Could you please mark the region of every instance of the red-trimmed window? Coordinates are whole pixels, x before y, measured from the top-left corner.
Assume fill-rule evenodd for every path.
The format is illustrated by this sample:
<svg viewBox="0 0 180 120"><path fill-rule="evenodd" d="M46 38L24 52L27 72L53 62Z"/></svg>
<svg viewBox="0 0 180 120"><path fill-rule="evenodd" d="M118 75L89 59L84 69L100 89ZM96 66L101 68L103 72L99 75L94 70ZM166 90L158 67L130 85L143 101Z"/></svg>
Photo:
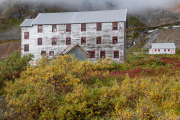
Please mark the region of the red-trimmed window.
<svg viewBox="0 0 180 120"><path fill-rule="evenodd" d="M52 32L57 32L57 25L52 25Z"/></svg>
<svg viewBox="0 0 180 120"><path fill-rule="evenodd" d="M82 23L81 26L81 31L86 31L86 23Z"/></svg>
<svg viewBox="0 0 180 120"><path fill-rule="evenodd" d="M101 44L102 43L101 38L102 37L96 37L96 44Z"/></svg>
<svg viewBox="0 0 180 120"><path fill-rule="evenodd" d="M155 53L157 50L158 49L155 49Z"/></svg>
<svg viewBox="0 0 180 120"><path fill-rule="evenodd" d="M54 55L54 51L49 51L49 55L52 56Z"/></svg>
<svg viewBox="0 0 180 120"><path fill-rule="evenodd" d="M112 44L118 44L118 37L116 36L115 35L112 39Z"/></svg>
<svg viewBox="0 0 180 120"><path fill-rule="evenodd" d="M119 58L119 51L114 51L113 56L115 58Z"/></svg>
<svg viewBox="0 0 180 120"><path fill-rule="evenodd" d="M24 47L24 52L29 52L29 44L25 44Z"/></svg>
<svg viewBox="0 0 180 120"><path fill-rule="evenodd" d="M29 39L29 32L24 32L24 39Z"/></svg>
<svg viewBox="0 0 180 120"><path fill-rule="evenodd" d="M43 31L43 26L42 25L38 25L38 33L42 33Z"/></svg>
<svg viewBox="0 0 180 120"><path fill-rule="evenodd" d="M164 49L164 52L166 52L166 49Z"/></svg>
<svg viewBox="0 0 180 120"><path fill-rule="evenodd" d="M51 44L53 45L57 45L57 38L52 38Z"/></svg>
<svg viewBox="0 0 180 120"><path fill-rule="evenodd" d="M170 50L171 49L168 49L168 53Z"/></svg>
<svg viewBox="0 0 180 120"><path fill-rule="evenodd" d="M97 31L101 31L102 29L102 23L97 23L96 26L97 24L96 29Z"/></svg>
<svg viewBox="0 0 180 120"><path fill-rule="evenodd" d="M95 58L95 51L88 51L89 54L89 58Z"/></svg>
<svg viewBox="0 0 180 120"><path fill-rule="evenodd" d="M42 45L42 38L38 38L37 44L40 45Z"/></svg>
<svg viewBox="0 0 180 120"><path fill-rule="evenodd" d="M118 30L118 22L113 22L112 25L112 30Z"/></svg>
<svg viewBox="0 0 180 120"><path fill-rule="evenodd" d="M41 51L41 55L46 55L46 51Z"/></svg>
<svg viewBox="0 0 180 120"><path fill-rule="evenodd" d="M105 58L106 57L105 52L106 51L100 51L100 58Z"/></svg>
<svg viewBox="0 0 180 120"><path fill-rule="evenodd" d="M71 39L72 38L68 37L66 39L66 45L71 45Z"/></svg>
<svg viewBox="0 0 180 120"><path fill-rule="evenodd" d="M66 32L71 32L71 24L67 24L66 27Z"/></svg>
<svg viewBox="0 0 180 120"><path fill-rule="evenodd" d="M160 49L158 49L158 52L160 52Z"/></svg>
<svg viewBox="0 0 180 120"><path fill-rule="evenodd" d="M81 37L81 45L86 45L86 37Z"/></svg>

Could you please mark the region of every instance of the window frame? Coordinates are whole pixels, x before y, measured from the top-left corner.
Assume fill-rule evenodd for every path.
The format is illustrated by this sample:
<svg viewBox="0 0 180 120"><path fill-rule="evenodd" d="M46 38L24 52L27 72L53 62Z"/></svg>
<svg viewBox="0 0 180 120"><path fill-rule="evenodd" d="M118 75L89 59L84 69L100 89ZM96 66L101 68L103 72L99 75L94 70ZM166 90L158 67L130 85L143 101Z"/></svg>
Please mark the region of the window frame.
<svg viewBox="0 0 180 120"><path fill-rule="evenodd" d="M25 44L24 45L24 52L29 52L29 44ZM25 46L27 45L28 47L28 51L25 51Z"/></svg>
<svg viewBox="0 0 180 120"><path fill-rule="evenodd" d="M119 50L115 50L114 52L113 50L113 58L115 59L119 59ZM118 58L115 58L115 52L118 52Z"/></svg>
<svg viewBox="0 0 180 120"><path fill-rule="evenodd" d="M103 50L103 51L100 51L100 58L105 59L106 58L106 51ZM105 54L104 58L101 57L102 53L103 52L105 53Z"/></svg>
<svg viewBox="0 0 180 120"><path fill-rule="evenodd" d="M112 44L118 44L118 36L113 36L112 39ZM117 42L115 43L113 42L113 38L116 37L117 38Z"/></svg>
<svg viewBox="0 0 180 120"><path fill-rule="evenodd" d="M53 24L52 27L52 32L57 32L57 28L57 24ZM56 26L56 27L55 31L53 31L53 26Z"/></svg>
<svg viewBox="0 0 180 120"><path fill-rule="evenodd" d="M98 44L100 43L97 43L97 39L100 38L101 39L101 43L100 44L102 44L102 37L96 37L96 44Z"/></svg>
<svg viewBox="0 0 180 120"><path fill-rule="evenodd" d="M112 25L112 31L118 31L118 22L113 22ZM114 24L117 24L117 30L114 30L114 26L113 28Z"/></svg>
<svg viewBox="0 0 180 120"><path fill-rule="evenodd" d="M66 45L71 45L71 37L66 37ZM70 44L67 44L67 39L70 38Z"/></svg>
<svg viewBox="0 0 180 120"><path fill-rule="evenodd" d="M54 51L50 51L49 52L49 56L54 56ZM53 52L53 55L50 54L52 52Z"/></svg>
<svg viewBox="0 0 180 120"><path fill-rule="evenodd" d="M160 49L158 49L158 52L160 52Z"/></svg>
<svg viewBox="0 0 180 120"><path fill-rule="evenodd" d="M81 23L81 32L86 32L86 23ZM85 25L85 31L82 31L82 25Z"/></svg>
<svg viewBox="0 0 180 120"><path fill-rule="evenodd" d="M166 49L164 49L164 52L166 52Z"/></svg>
<svg viewBox="0 0 180 120"><path fill-rule="evenodd" d="M41 55L43 55L42 52L45 52L45 56L46 55L46 51L41 51Z"/></svg>
<svg viewBox="0 0 180 120"><path fill-rule="evenodd" d="M168 49L168 52L170 52L170 49Z"/></svg>
<svg viewBox="0 0 180 120"><path fill-rule="evenodd" d="M43 40L42 39L42 38L38 38L37 41L37 45L41 45L42 45ZM41 43L41 44L39 44L39 39L41 39L42 40Z"/></svg>
<svg viewBox="0 0 180 120"><path fill-rule="evenodd" d="M96 31L102 31L102 27L102 23L96 23ZM98 24L100 24L101 26L101 30L98 30Z"/></svg>
<svg viewBox="0 0 180 120"><path fill-rule="evenodd" d="M67 24L66 25L66 32L71 32L71 28L71 24ZM69 25L70 25L70 31L68 31L67 30L68 30L67 27Z"/></svg>
<svg viewBox="0 0 180 120"><path fill-rule="evenodd" d="M29 32L24 32L24 39L29 39ZM28 33L28 38L25 37L25 34Z"/></svg>
<svg viewBox="0 0 180 120"><path fill-rule="evenodd" d="M96 57L96 51L87 51L89 54L89 58L91 59L95 59ZM94 58L91 57L91 52L94 52Z"/></svg>
<svg viewBox="0 0 180 120"><path fill-rule="evenodd" d="M81 37L81 45L87 45L86 44L86 37ZM85 38L85 43L83 44L82 43L82 39Z"/></svg>
<svg viewBox="0 0 180 120"><path fill-rule="evenodd" d="M43 31L43 25L38 25L38 29L37 27L38 33L42 33ZM39 32L39 27L42 26L42 32Z"/></svg>
<svg viewBox="0 0 180 120"><path fill-rule="evenodd" d="M52 38L51 41L51 45L57 45L57 39L58 38ZM53 39L55 39L56 40L56 44L53 44Z"/></svg>
<svg viewBox="0 0 180 120"><path fill-rule="evenodd" d="M157 49L155 49L155 52L157 52Z"/></svg>

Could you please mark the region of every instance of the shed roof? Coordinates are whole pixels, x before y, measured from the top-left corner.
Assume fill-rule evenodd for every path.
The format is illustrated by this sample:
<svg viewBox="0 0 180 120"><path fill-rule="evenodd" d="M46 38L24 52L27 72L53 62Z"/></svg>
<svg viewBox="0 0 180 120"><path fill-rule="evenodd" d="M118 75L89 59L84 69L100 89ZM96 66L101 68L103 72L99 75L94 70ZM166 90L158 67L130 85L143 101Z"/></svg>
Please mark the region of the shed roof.
<svg viewBox="0 0 180 120"><path fill-rule="evenodd" d="M77 46L79 46L86 54L90 54L79 44L78 43L70 45L59 54L61 55L68 54L69 52Z"/></svg>
<svg viewBox="0 0 180 120"><path fill-rule="evenodd" d="M155 49L161 49L170 48L175 49L176 48L174 43L151 43L152 45L152 47L150 48Z"/></svg>
<svg viewBox="0 0 180 120"><path fill-rule="evenodd" d="M19 26L24 26L24 27L28 26L32 26L32 21L33 23L34 19L25 19L21 25Z"/></svg>
<svg viewBox="0 0 180 120"><path fill-rule="evenodd" d="M102 22L113 22L122 21L126 21L127 9L122 9L118 10L113 10L97 11L93 11L77 12L73 12L55 13L40 13L35 19L32 23L33 25L38 24L60 24L81 23L85 23Z"/></svg>

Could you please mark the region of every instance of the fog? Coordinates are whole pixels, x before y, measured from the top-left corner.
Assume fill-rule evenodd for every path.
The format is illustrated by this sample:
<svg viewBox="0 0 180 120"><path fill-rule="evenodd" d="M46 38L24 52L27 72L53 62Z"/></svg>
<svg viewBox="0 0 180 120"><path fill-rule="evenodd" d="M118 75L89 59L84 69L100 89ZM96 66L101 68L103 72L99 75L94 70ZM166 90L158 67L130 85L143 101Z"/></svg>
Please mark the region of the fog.
<svg viewBox="0 0 180 120"><path fill-rule="evenodd" d="M62 7L66 9L77 11L95 10L99 10L116 9L128 9L128 12L132 12L131 13L152 9L165 9L170 7L180 2L180 0L0 0L0 4L1 8L5 8L10 6L17 2L24 3L24 2L36 4L41 4L54 5Z"/></svg>

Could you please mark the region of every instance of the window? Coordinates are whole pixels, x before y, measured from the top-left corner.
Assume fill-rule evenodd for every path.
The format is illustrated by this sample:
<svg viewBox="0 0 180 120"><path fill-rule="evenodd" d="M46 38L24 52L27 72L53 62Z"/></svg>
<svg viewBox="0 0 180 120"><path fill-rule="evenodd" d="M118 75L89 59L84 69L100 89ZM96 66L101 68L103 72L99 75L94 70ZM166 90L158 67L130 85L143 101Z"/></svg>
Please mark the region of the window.
<svg viewBox="0 0 180 120"><path fill-rule="evenodd" d="M25 45L24 46L24 52L29 52L29 45L27 44Z"/></svg>
<svg viewBox="0 0 180 120"><path fill-rule="evenodd" d="M101 31L102 29L102 23L97 23L97 31Z"/></svg>
<svg viewBox="0 0 180 120"><path fill-rule="evenodd" d="M88 51L89 54L89 58L95 58L95 51Z"/></svg>
<svg viewBox="0 0 180 120"><path fill-rule="evenodd" d="M112 42L112 44L118 44L118 37L116 36L117 37L113 37Z"/></svg>
<svg viewBox="0 0 180 120"><path fill-rule="evenodd" d="M24 39L29 39L29 32L24 32Z"/></svg>
<svg viewBox="0 0 180 120"><path fill-rule="evenodd" d="M42 33L43 31L43 26L42 25L38 25L38 33Z"/></svg>
<svg viewBox="0 0 180 120"><path fill-rule="evenodd" d="M160 49L158 49L158 52L160 52Z"/></svg>
<svg viewBox="0 0 180 120"><path fill-rule="evenodd" d="M51 44L53 45L57 45L57 38L52 38L52 40Z"/></svg>
<svg viewBox="0 0 180 120"><path fill-rule="evenodd" d="M81 31L86 31L86 24L84 23L82 24L81 25Z"/></svg>
<svg viewBox="0 0 180 120"><path fill-rule="evenodd" d="M42 38L38 38L38 45L42 45Z"/></svg>
<svg viewBox="0 0 180 120"><path fill-rule="evenodd" d="M41 55L46 55L46 51L41 51Z"/></svg>
<svg viewBox="0 0 180 120"><path fill-rule="evenodd" d="M113 54L114 58L119 58L119 51L114 51L114 56Z"/></svg>
<svg viewBox="0 0 180 120"><path fill-rule="evenodd" d="M105 58L105 51L100 51L100 58Z"/></svg>
<svg viewBox="0 0 180 120"><path fill-rule="evenodd" d="M52 32L57 32L57 25L52 25Z"/></svg>
<svg viewBox="0 0 180 120"><path fill-rule="evenodd" d="M86 37L81 37L81 45L85 45L86 43Z"/></svg>
<svg viewBox="0 0 180 120"><path fill-rule="evenodd" d="M167 50L170 51L170 49Z"/></svg>
<svg viewBox="0 0 180 120"><path fill-rule="evenodd" d="M112 30L118 30L118 22L114 22L113 24L112 22Z"/></svg>
<svg viewBox="0 0 180 120"><path fill-rule="evenodd" d="M166 49L164 49L164 52L166 52Z"/></svg>
<svg viewBox="0 0 180 120"><path fill-rule="evenodd" d="M49 51L49 55L52 56L54 55L54 51Z"/></svg>
<svg viewBox="0 0 180 120"><path fill-rule="evenodd" d="M101 44L101 37L97 37L96 40L96 44Z"/></svg>
<svg viewBox="0 0 180 120"><path fill-rule="evenodd" d="M158 49L155 49L155 53L157 50Z"/></svg>
<svg viewBox="0 0 180 120"><path fill-rule="evenodd" d="M66 27L66 32L71 32L71 24L67 24Z"/></svg>
<svg viewBox="0 0 180 120"><path fill-rule="evenodd" d="M66 45L71 45L71 39L72 38L68 37L66 39Z"/></svg>

